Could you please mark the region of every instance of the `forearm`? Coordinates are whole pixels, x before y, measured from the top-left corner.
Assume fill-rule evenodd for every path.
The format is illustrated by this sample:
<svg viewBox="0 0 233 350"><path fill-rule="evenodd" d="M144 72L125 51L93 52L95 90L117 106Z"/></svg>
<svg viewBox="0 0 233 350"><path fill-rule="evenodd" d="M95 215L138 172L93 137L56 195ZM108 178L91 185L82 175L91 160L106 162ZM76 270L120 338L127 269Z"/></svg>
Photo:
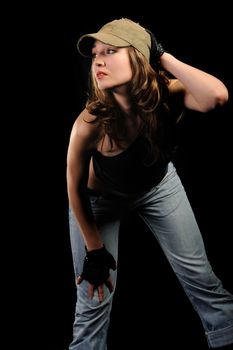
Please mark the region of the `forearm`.
<svg viewBox="0 0 233 350"><path fill-rule="evenodd" d="M97 249L102 247L103 245L100 234L97 227L92 211L90 202L87 194L80 192L69 191L69 202L77 223L79 226L85 242L85 244L88 250Z"/></svg>
<svg viewBox="0 0 233 350"><path fill-rule="evenodd" d="M185 91L185 102L187 107L193 107L198 110L204 112L213 109L217 104L222 105L227 101L228 97L228 92L224 84L217 78L205 72L180 61L170 54L165 52L160 58L160 62L162 66L165 70L169 72L183 84Z"/></svg>

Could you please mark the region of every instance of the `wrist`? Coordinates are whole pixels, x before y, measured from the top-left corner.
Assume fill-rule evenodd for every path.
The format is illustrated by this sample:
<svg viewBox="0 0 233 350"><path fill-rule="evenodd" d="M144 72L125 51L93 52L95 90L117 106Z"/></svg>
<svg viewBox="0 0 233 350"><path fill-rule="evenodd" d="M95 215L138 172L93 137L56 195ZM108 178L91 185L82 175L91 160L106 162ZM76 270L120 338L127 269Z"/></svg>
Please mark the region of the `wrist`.
<svg viewBox="0 0 233 350"><path fill-rule="evenodd" d="M101 242L93 242L86 244L86 250L87 252L100 249L104 247L103 243Z"/></svg>
<svg viewBox="0 0 233 350"><path fill-rule="evenodd" d="M160 57L160 63L163 68L167 70L169 70L170 65L172 65L174 60L175 60L174 56L169 53L165 51Z"/></svg>

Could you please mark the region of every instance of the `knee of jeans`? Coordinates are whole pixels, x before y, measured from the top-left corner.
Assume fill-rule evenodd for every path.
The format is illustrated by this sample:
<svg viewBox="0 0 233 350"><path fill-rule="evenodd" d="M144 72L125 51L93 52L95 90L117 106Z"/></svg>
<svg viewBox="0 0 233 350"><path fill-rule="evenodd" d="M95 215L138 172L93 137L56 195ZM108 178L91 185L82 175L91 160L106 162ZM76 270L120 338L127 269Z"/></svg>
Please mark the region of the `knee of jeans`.
<svg viewBox="0 0 233 350"><path fill-rule="evenodd" d="M214 273L210 265L205 269L195 269L195 271L189 272L189 273L182 276L182 273L179 277L179 278L184 285L189 287L191 289L201 288L201 290L213 290L217 291L222 288L222 286L221 282Z"/></svg>

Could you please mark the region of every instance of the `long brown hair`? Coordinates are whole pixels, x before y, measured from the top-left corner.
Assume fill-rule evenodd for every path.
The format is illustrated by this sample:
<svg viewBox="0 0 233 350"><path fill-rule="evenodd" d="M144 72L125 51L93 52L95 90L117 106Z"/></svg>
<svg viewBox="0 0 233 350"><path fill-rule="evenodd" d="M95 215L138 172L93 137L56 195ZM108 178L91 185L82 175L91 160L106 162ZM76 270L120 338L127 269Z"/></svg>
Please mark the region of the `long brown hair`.
<svg viewBox="0 0 233 350"><path fill-rule="evenodd" d="M131 99L131 109L133 114L140 117L142 121L142 132L148 141L150 152L156 159L159 152L159 143L158 132L160 125L161 119L168 111L168 107L167 102L169 93L168 88L169 79L163 71L158 68L153 69L144 56L138 51L130 46L128 49L132 72L132 79L128 84L128 93ZM105 133L120 146L126 135L125 117L124 114L115 100L110 90L100 90L92 73L90 76L90 93L86 105L88 112L97 117L94 121L102 127L103 133Z"/></svg>

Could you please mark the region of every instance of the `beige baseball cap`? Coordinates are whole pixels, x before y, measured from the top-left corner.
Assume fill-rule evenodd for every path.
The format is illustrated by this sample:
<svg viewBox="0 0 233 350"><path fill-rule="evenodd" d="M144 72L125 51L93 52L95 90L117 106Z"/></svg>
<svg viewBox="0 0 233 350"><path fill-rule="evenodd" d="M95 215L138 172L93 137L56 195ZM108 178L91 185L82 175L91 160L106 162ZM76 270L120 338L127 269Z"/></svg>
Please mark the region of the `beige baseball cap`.
<svg viewBox="0 0 233 350"><path fill-rule="evenodd" d="M132 20L125 18L114 20L106 24L96 33L86 34L81 36L78 41L77 46L78 50L80 54L86 57L91 57L91 50L93 43L93 39L101 41L105 44L112 45L118 47L125 47L132 46L143 54L147 58L148 62L150 57L151 42L151 38L149 33L142 26Z"/></svg>

